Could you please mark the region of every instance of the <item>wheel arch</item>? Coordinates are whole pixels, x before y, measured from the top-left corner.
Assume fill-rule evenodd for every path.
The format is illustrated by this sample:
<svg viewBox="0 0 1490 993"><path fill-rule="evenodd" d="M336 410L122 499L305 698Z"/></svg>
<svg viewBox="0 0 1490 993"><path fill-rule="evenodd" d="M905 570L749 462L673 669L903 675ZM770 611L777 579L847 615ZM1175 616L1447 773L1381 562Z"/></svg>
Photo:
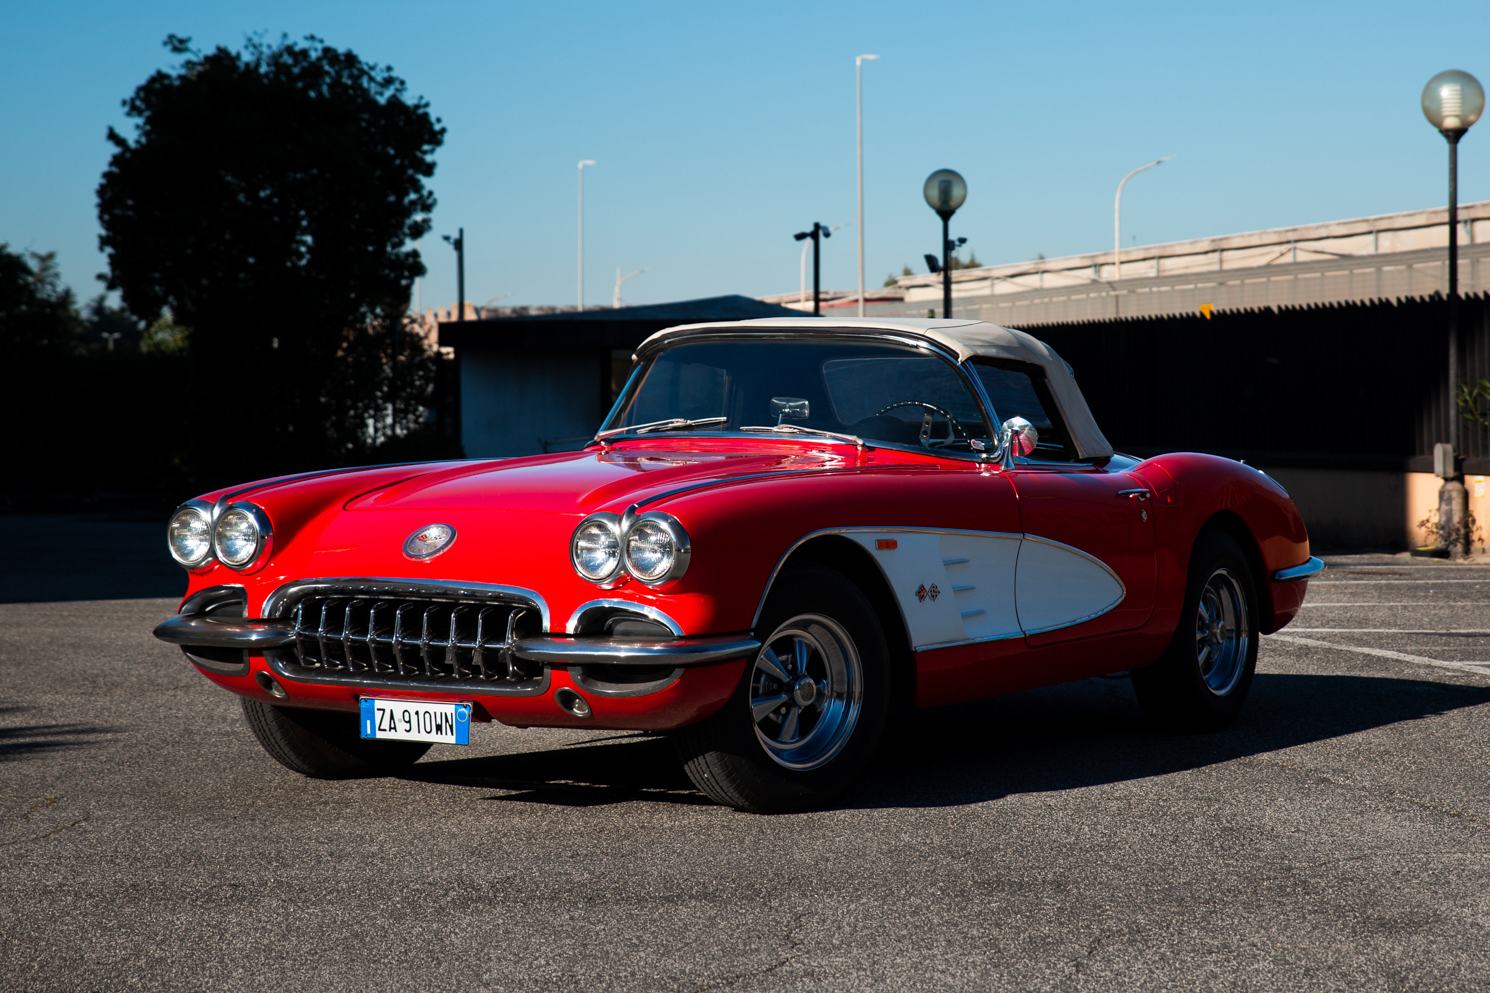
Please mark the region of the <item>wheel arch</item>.
<svg viewBox="0 0 1490 993"><path fill-rule="evenodd" d="M1233 538L1241 549L1251 571L1254 599L1258 612L1259 630L1264 633L1275 631L1272 599L1268 585L1268 577L1260 546L1251 529L1239 515L1231 511L1224 510L1213 513L1199 530L1190 552L1193 560L1194 550L1207 533L1214 531L1224 533ZM1189 569L1187 564L1186 576L1188 583Z"/></svg>
<svg viewBox="0 0 1490 993"><path fill-rule="evenodd" d="M868 551L858 543L840 534L819 534L805 539L789 551L776 569L756 611L755 623L759 622L760 613L776 582L791 565L801 562L812 562L834 570L851 582L866 596L881 624L890 658L891 676L890 699L894 702L912 703L915 699L915 661L905 623L885 575Z"/></svg>

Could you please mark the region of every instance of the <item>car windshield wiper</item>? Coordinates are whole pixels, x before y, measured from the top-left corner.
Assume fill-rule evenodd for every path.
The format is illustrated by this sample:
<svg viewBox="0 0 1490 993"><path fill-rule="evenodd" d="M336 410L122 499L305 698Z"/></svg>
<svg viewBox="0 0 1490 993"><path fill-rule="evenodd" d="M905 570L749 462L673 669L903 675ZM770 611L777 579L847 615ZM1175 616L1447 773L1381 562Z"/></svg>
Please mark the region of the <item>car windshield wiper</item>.
<svg viewBox="0 0 1490 993"><path fill-rule="evenodd" d="M595 434L595 441L621 434L642 434L656 431L695 427L728 422L728 416L695 419L673 418L602 431Z"/></svg>
<svg viewBox="0 0 1490 993"><path fill-rule="evenodd" d="M828 438L855 445L860 448L865 448L865 443L863 439L855 435L824 430L783 423L775 426L742 426L738 430L744 432L757 432L781 434L798 434Z"/></svg>

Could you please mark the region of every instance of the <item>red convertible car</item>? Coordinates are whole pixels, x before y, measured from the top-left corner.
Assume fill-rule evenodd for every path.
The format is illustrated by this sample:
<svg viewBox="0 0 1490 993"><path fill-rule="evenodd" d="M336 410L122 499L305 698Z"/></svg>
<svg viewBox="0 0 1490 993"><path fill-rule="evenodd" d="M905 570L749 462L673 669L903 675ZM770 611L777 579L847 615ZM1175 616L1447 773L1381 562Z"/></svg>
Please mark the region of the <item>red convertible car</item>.
<svg viewBox="0 0 1490 993"><path fill-rule="evenodd" d="M294 771L323 778L391 773L415 761L435 742L468 743L473 723L670 732L691 780L714 800L747 811L786 811L832 802L866 763L895 704L928 707L1127 670L1145 713L1162 727L1219 729L1239 712L1253 679L1259 636L1291 621L1322 562L1311 556L1304 523L1284 488L1259 470L1215 456L1176 453L1142 460L1114 452L1095 422L1068 364L1030 335L975 321L801 319L675 326L639 347L631 377L594 441L581 452L342 470L270 479L206 494L183 505L169 521L169 551L191 576L179 614L155 629L209 679L240 696L250 728L270 755Z"/></svg>

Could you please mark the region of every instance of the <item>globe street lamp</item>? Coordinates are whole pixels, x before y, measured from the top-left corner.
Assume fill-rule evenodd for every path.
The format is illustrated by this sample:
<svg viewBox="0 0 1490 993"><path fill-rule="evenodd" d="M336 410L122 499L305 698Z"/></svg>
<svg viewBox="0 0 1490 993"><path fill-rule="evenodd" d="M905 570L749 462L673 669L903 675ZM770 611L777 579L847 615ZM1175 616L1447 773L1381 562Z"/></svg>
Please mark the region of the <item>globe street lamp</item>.
<svg viewBox="0 0 1490 993"><path fill-rule="evenodd" d="M925 182L923 193L927 203L942 219L942 260L944 319L952 316L952 294L949 262L953 247L949 235L949 222L951 217L964 202L967 194L966 182L960 174L950 169L942 169L931 174Z"/></svg>
<svg viewBox="0 0 1490 993"><path fill-rule="evenodd" d="M1458 475L1456 460L1460 448L1456 401L1460 383L1458 326L1457 217L1457 149L1460 138L1479 119L1484 107L1484 90L1474 76L1458 70L1447 70L1432 77L1423 90L1421 103L1425 118L1443 134L1449 145L1448 255L1447 300L1449 347L1447 406L1447 428L1448 458L1435 459L1445 481L1440 493L1440 525L1452 528L1457 537L1450 544L1450 552L1456 559L1467 553L1467 540L1460 540L1456 534L1467 506L1462 483L1451 484L1450 480Z"/></svg>

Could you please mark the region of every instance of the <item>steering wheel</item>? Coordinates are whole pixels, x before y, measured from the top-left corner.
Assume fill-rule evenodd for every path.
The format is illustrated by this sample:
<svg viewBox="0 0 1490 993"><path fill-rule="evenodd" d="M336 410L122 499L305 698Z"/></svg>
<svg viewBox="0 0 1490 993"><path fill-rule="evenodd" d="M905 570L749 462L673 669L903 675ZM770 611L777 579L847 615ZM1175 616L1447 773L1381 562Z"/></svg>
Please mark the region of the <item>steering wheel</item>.
<svg viewBox="0 0 1490 993"><path fill-rule="evenodd" d="M938 406L924 401L909 400L891 404L878 411L876 416L885 414L898 408L910 406L923 408L924 414L920 432L920 444L926 447L943 446L956 442L960 436L963 440L969 436L958 420L948 411ZM947 421L947 437L940 439L930 439L931 431L936 413L942 415Z"/></svg>

